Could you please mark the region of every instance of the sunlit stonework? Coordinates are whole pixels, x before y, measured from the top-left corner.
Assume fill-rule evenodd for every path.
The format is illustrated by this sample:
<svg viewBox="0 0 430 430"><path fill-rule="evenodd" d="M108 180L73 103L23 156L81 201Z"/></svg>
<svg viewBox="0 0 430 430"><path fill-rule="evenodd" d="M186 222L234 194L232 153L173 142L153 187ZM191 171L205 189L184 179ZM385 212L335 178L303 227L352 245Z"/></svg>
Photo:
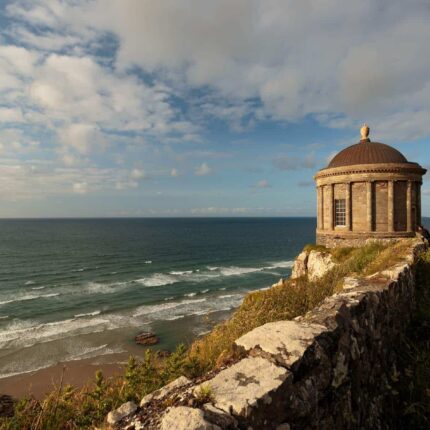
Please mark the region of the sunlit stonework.
<svg viewBox="0 0 430 430"><path fill-rule="evenodd" d="M319 171L314 177L317 188L317 243L330 247L339 246L360 246L368 239L385 239L409 237L415 236L416 227L421 223L421 193L422 177L427 171L418 164L409 161L397 150L383 143L371 142L369 138L369 127L365 124L361 129L361 141L343 150L334 157L327 167Z"/></svg>

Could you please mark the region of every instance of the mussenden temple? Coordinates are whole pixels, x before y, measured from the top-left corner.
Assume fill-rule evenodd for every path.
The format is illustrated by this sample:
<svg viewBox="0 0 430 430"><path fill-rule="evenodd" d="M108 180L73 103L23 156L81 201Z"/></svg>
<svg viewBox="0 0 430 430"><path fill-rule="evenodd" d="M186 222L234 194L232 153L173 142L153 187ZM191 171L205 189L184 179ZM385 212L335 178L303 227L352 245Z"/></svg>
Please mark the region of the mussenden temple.
<svg viewBox="0 0 430 430"><path fill-rule="evenodd" d="M417 163L408 161L398 150L386 144L370 141L369 136L369 126L362 125L360 142L348 147L337 154L331 161L327 167L319 171L315 176L317 191L317 243L326 247L349 246L361 246L369 239L385 240L414 237L417 226L421 224L421 193L422 177L427 171Z"/></svg>

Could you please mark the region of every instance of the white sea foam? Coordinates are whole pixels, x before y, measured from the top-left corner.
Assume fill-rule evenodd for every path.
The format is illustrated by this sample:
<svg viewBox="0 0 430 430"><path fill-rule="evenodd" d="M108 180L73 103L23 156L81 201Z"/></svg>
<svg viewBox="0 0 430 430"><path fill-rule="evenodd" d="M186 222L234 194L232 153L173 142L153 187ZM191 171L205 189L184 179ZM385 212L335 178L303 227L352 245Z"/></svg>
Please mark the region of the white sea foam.
<svg viewBox="0 0 430 430"><path fill-rule="evenodd" d="M63 340L66 338L91 333L102 332L122 327L137 326L138 322L128 316L116 315L104 315L106 316L85 317L75 318L47 323L41 323L37 321L12 320L3 330L0 330L0 348L19 348L31 346L37 343L43 343L55 340Z"/></svg>
<svg viewBox="0 0 430 430"><path fill-rule="evenodd" d="M47 298L55 297L60 295L60 293L49 293L51 294L38 295L32 294L28 294L20 296L6 300L0 302L0 305L10 304L11 303L23 301L40 299Z"/></svg>
<svg viewBox="0 0 430 430"><path fill-rule="evenodd" d="M264 268L266 269L285 268L292 268L294 264L294 261L289 260L287 261L283 261L269 263L272 265Z"/></svg>
<svg viewBox="0 0 430 430"><path fill-rule="evenodd" d="M197 292L192 292L190 293L184 294L184 296L191 297L193 297L197 295Z"/></svg>
<svg viewBox="0 0 430 430"><path fill-rule="evenodd" d="M13 360L2 368L3 373L0 374L0 379L17 375L33 372L47 368L56 364L60 361L66 362L87 359L126 352L124 349L118 346L110 346L106 344L94 346L84 342L77 341L64 344L64 349L60 356L53 356L51 351L39 352L43 355L35 355L26 356L19 360ZM44 363L41 367L40 363Z"/></svg>
<svg viewBox="0 0 430 430"><path fill-rule="evenodd" d="M191 274L194 272L191 270L188 270L184 271L174 271L168 272L172 275L186 275Z"/></svg>
<svg viewBox="0 0 430 430"><path fill-rule="evenodd" d="M139 279L136 280L136 282L141 284L147 287L154 287L172 284L178 282L178 278L168 275L160 273L155 273L153 275Z"/></svg>
<svg viewBox="0 0 430 430"><path fill-rule="evenodd" d="M126 282L101 283L95 282L90 282L86 284L84 291L89 294L111 294L117 292L117 291L127 287L128 283Z"/></svg>
<svg viewBox="0 0 430 430"><path fill-rule="evenodd" d="M95 310L97 311L87 313L77 314L73 316L76 318L78 318L90 316L96 316L100 314L102 312L99 310Z"/></svg>
<svg viewBox="0 0 430 430"><path fill-rule="evenodd" d="M24 285L26 285L26 286L35 284L35 281L29 280L30 281L26 281Z"/></svg>
<svg viewBox="0 0 430 430"><path fill-rule="evenodd" d="M147 260L143 263L148 264L152 264L152 260Z"/></svg>
<svg viewBox="0 0 430 430"><path fill-rule="evenodd" d="M74 361L86 359L108 355L117 354L126 352L125 350L119 347L113 348L108 347L108 344L92 347L87 347L83 348L77 353L68 357L66 361Z"/></svg>
<svg viewBox="0 0 430 430"><path fill-rule="evenodd" d="M245 274L257 272L262 270L265 268L245 267L241 267L231 266L229 267L223 267L219 269L220 273L224 276L234 276L243 275Z"/></svg>
<svg viewBox="0 0 430 430"><path fill-rule="evenodd" d="M36 287L30 288L33 290L41 290L47 288L44 286L38 286L40 287Z"/></svg>
<svg viewBox="0 0 430 430"><path fill-rule="evenodd" d="M7 315L3 316L0 316L0 320L4 320L9 318L9 316Z"/></svg>
<svg viewBox="0 0 430 430"><path fill-rule="evenodd" d="M142 306L138 307L133 313L133 317L140 318L149 323L155 320L175 320L186 316L199 315L203 315L224 310L229 310L237 306L241 303L243 296L242 294L232 294L225 297L214 297L209 300L204 298L198 299L183 300L178 302L163 303L158 305Z"/></svg>
<svg viewBox="0 0 430 430"><path fill-rule="evenodd" d="M205 289L200 292L203 294L204 294L210 291L209 289Z"/></svg>

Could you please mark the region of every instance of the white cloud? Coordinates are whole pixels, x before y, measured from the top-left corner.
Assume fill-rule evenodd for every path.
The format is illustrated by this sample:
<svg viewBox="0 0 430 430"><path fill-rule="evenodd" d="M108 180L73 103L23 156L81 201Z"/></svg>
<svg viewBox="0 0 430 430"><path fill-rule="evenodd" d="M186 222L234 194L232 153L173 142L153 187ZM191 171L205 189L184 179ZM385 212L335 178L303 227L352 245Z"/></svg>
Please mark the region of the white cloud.
<svg viewBox="0 0 430 430"><path fill-rule="evenodd" d="M76 182L78 183L74 183L72 188L74 193L79 194L86 194L88 191L88 184L85 182Z"/></svg>
<svg viewBox="0 0 430 430"><path fill-rule="evenodd" d="M140 180L145 178L146 177L145 170L136 168L131 171L130 177L135 180Z"/></svg>
<svg viewBox="0 0 430 430"><path fill-rule="evenodd" d="M20 109L12 108L1 108L0 106L0 123L10 123L8 122L16 123L23 122L24 120L22 113Z"/></svg>
<svg viewBox="0 0 430 430"><path fill-rule="evenodd" d="M42 105L53 107L63 100L67 104L78 101L75 112L81 110L96 122L102 117L122 123L122 128L151 130L160 134L174 130L186 136L181 124L183 120L175 121L170 105L163 94L159 100L153 89L124 78L131 67L137 66L160 77L182 97L191 87L210 88L219 104L214 105L204 100L199 114L213 115L226 120L237 130L253 124L253 120L268 118L296 121L310 115L330 126L343 126L365 120L379 124L382 135L390 133L400 140L412 132L416 138L430 134L430 123L424 124L420 116L428 112L430 51L427 41L430 36L430 11L421 0L406 2L386 0L319 1L269 0L263 3L257 0L201 2L195 0L152 2L129 0L60 1L56 0L19 0L6 7L9 15L31 26L14 27L10 34L25 45L58 52L67 50L71 59L50 57L46 61L50 69L62 62L57 86L50 70L46 83L43 72L33 88L33 94ZM116 38L118 45L114 73L91 63L87 56L92 46L99 46L106 35ZM28 51L24 50L17 55L8 53L8 58L19 58L14 67L27 71L33 67L37 57L28 58ZM390 120L396 113L411 117L411 126L406 128ZM142 97L150 104L162 101L155 116L152 108L142 109L139 102ZM79 95L81 87L83 92L93 89L83 101ZM187 140L198 140L199 136L189 131ZM103 88L112 90L116 95L108 96L109 91L100 90L99 81ZM98 79L81 79L88 73ZM250 104L248 100L257 100L262 105ZM11 86L15 75L7 75ZM32 33L31 25L40 31ZM77 101L70 96L77 92ZM173 135L170 141L179 141Z"/></svg>
<svg viewBox="0 0 430 430"><path fill-rule="evenodd" d="M74 149L81 154L87 154L92 147L103 146L105 142L102 133L96 126L89 124L73 124L58 132L59 136L62 143L67 146Z"/></svg>
<svg viewBox="0 0 430 430"><path fill-rule="evenodd" d="M202 163L201 165L196 168L195 173L198 176L203 176L208 175L212 173L212 170L207 163Z"/></svg>

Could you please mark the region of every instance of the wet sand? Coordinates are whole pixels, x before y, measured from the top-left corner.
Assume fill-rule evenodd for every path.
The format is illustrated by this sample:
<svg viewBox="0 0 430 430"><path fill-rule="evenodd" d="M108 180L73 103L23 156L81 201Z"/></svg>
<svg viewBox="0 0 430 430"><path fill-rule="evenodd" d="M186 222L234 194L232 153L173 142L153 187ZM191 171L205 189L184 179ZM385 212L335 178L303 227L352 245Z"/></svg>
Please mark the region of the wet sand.
<svg viewBox="0 0 430 430"><path fill-rule="evenodd" d="M92 359L75 361L64 363L58 363L57 365L36 371L0 379L0 394L7 394L17 398L32 395L38 399L42 398L55 387L59 387L63 373L63 367L64 369L63 385L71 384L75 387L81 387L90 381L94 380L94 375L97 370L101 370L106 377L121 375L123 372L123 365L118 363L97 363ZM127 357L124 357L122 361Z"/></svg>

